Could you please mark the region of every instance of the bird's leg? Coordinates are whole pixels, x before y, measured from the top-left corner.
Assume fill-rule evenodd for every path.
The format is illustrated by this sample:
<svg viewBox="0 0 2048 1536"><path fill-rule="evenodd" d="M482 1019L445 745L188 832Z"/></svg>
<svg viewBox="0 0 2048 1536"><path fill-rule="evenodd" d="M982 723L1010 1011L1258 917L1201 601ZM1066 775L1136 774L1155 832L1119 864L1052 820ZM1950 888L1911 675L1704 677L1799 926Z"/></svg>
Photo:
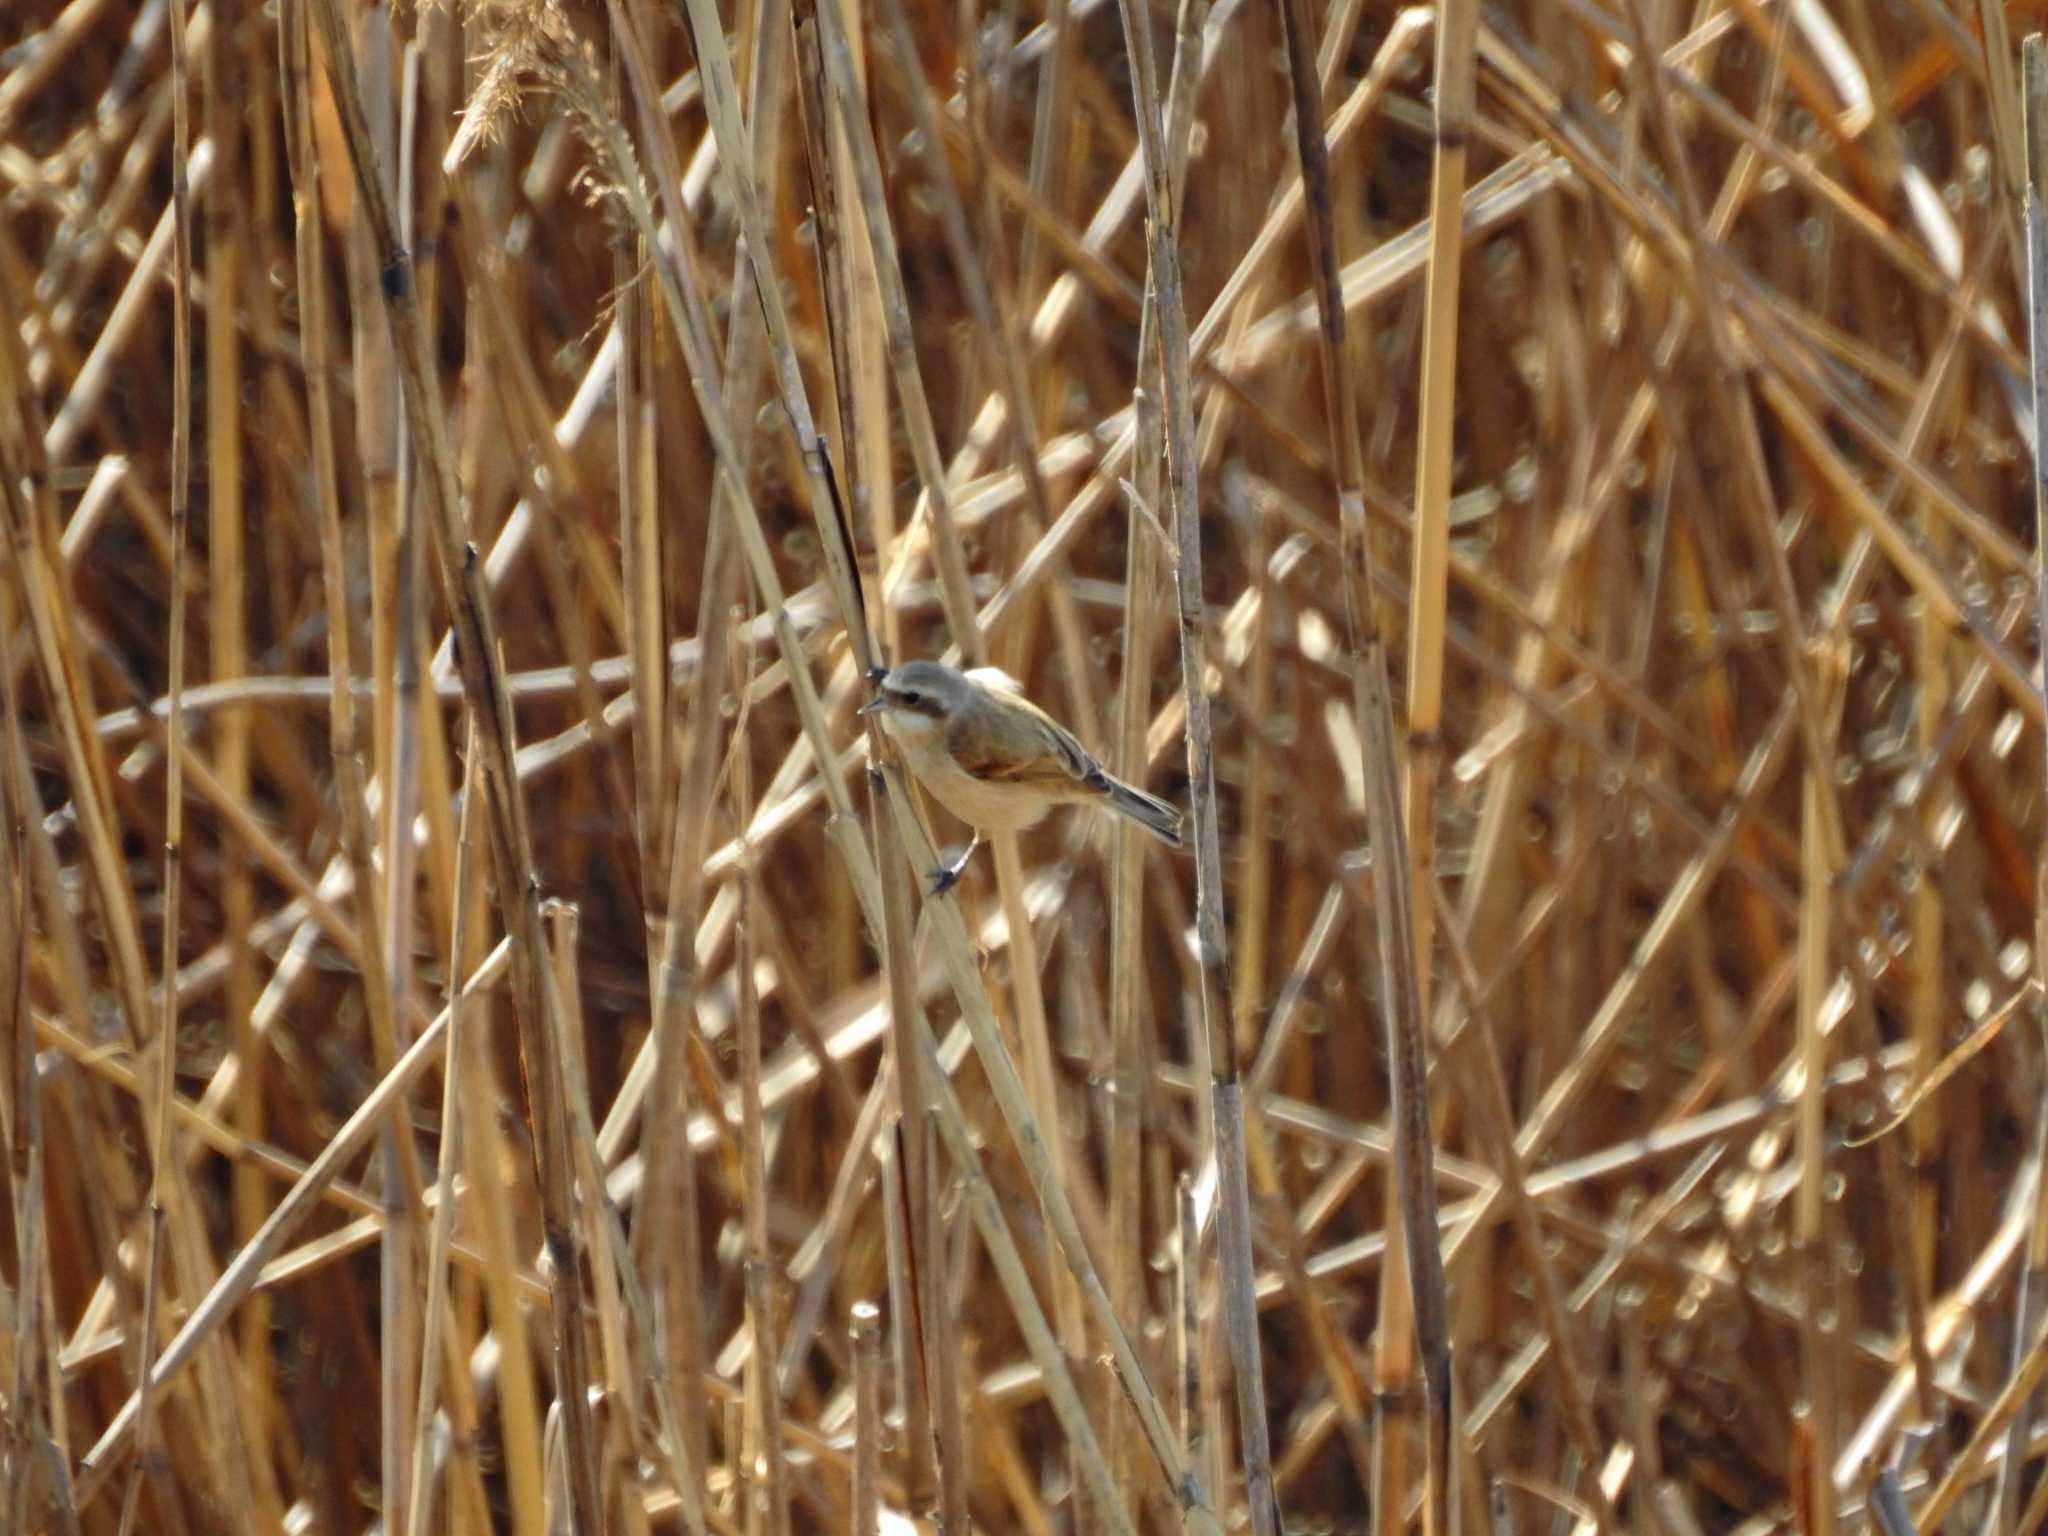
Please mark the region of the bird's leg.
<svg viewBox="0 0 2048 1536"><path fill-rule="evenodd" d="M976 831L965 849L952 863L942 866L931 874L933 883L930 895L943 895L955 887L964 873L975 852L983 841L980 833Z"/></svg>

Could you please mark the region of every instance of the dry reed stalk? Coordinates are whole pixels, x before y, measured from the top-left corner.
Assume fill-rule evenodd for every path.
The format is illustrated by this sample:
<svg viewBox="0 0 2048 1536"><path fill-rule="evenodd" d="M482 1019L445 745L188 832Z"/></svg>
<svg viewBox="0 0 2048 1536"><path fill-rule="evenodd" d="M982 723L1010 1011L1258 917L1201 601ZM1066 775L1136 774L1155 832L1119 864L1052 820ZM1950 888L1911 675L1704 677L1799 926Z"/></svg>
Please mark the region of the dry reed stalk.
<svg viewBox="0 0 2048 1536"><path fill-rule="evenodd" d="M149 1438L158 1431L151 1414L150 1380L155 1356L172 1151L170 1106L173 1092L178 1017L176 990L169 982L177 971L183 825L182 755L175 749L183 734L182 695L185 673L185 578L191 475L191 290L194 273L190 192L181 171L189 158L189 59L184 6L173 0L170 9L171 88L173 95L173 383L170 514L171 533L168 728L173 747L168 760L164 849L164 918L161 969L163 1003L155 1036L155 1080L148 1238L137 1358L138 1404L137 1461L120 1512L122 1536L133 1530L142 1486L153 1451Z"/></svg>
<svg viewBox="0 0 2048 1536"><path fill-rule="evenodd" d="M12 834L0 840L0 877L11 892L8 930L14 935L0 971L0 1015L5 1021L5 1115L8 1144L8 1202L15 1238L17 1323L6 1349L10 1395L5 1461L9 1486L6 1515L10 1529L27 1529L31 1500L41 1493L40 1507L49 1508L60 1529L73 1532L78 1526L68 1468L53 1437L53 1404L61 1381L47 1336L48 1296L44 1278L45 1206L43 1191L45 1116L27 995L30 913L26 835ZM5 711L5 763L0 772L7 826L25 829L32 796L21 729L20 704L10 668L0 673L0 705Z"/></svg>
<svg viewBox="0 0 2048 1536"><path fill-rule="evenodd" d="M856 1302L850 1310L849 1329L855 1402L853 1505L852 1536L878 1536L880 1527L878 1487L882 1428L880 1405L881 1347L880 1315L871 1302Z"/></svg>
<svg viewBox="0 0 2048 1536"><path fill-rule="evenodd" d="M425 1258L426 1292L421 1310L429 1341L422 1351L413 1424L408 1504L403 1531L419 1536L428 1528L433 1486L430 1433L436 1422L443 1352L432 1341L445 1340L451 1384L460 1380L463 1361L456 1347L460 1336L448 1302L448 1254L454 1231L457 1169L463 1157L464 1136L461 1062L466 1045L461 990L452 984L443 991L449 1021L443 1075L435 1207ZM449 949L451 977L462 970L469 950L470 904L476 881L476 815L481 786L473 729L467 731L458 865ZM439 1440L450 1457L459 1438L455 1407L463 1394L455 1392L446 1410L450 1431ZM473 1521L480 1511L472 1507L465 1518Z"/></svg>
<svg viewBox="0 0 2048 1536"><path fill-rule="evenodd" d="M1374 829L1381 902L1408 905L1411 933L1382 913L1381 946L1407 942L1383 957L1389 1003L1388 1037L1400 1132L1407 1145L1397 1164L1404 1224L1389 1242L1410 1245L1406 1263L1381 1293L1374 1389L1393 1412L1382 1414L1373 1505L1378 1529L1387 1536L1408 1501L1405 1434L1413 1383L1409 1337L1422 1358L1427 1532L1449 1533L1454 1519L1449 1458L1456 1446L1444 1277L1434 1253L1434 1194L1413 1170L1430 1157L1429 1113L1423 1093L1423 1024L1430 1012L1437 849L1437 783L1440 770L1444 647L1462 236L1460 219L1475 98L1477 6L1467 2L1442 10L1435 29L1433 171L1430 194L1431 240L1424 311L1408 642L1406 780L1402 841L1384 838L1384 817ZM1349 389L1343 389L1335 251L1328 225L1327 168L1311 173L1311 144L1305 27L1298 3L1287 8L1310 229L1319 267L1325 389L1345 477L1338 487L1354 555L1362 555L1362 509L1354 510L1360 461ZM1347 611L1353 649L1360 654L1354 694L1376 785L1368 804L1392 789L1392 710L1367 695L1378 637L1359 635L1360 624L1378 630L1369 599L1362 614ZM1406 855L1407 890L1385 876L1386 865Z"/></svg>
<svg viewBox="0 0 2048 1536"><path fill-rule="evenodd" d="M1120 824L1114 845L1110 923L1110 1049L1108 1149L1109 1220L1114 1231L1135 1235L1143 1230L1141 1199L1144 1147L1142 1118L1143 934L1142 884L1148 860L1136 824ZM1159 559L1156 542L1142 520L1143 493L1132 487L1126 551L1124 620L1125 654L1119 693L1115 772L1129 778L1142 777L1145 764L1145 731L1151 712L1147 694L1156 646ZM1120 1316L1142 1316L1145 1271L1140 1243L1131 1241L1114 1246L1107 1257L1110 1300ZM1139 1460L1124 1414L1111 1407L1106 1426L1110 1457L1128 1511L1137 1504ZM1142 389L1137 396L1142 436L1156 444L1156 393ZM1157 466L1157 454L1140 454L1140 466ZM1156 499L1156 471L1148 477Z"/></svg>
<svg viewBox="0 0 2048 1536"><path fill-rule="evenodd" d="M962 1361L963 1345L953 1321L958 1312L952 1258L960 1246L941 1217L948 1205L938 1150L940 1106L932 1107L922 1129L906 1127L906 1136L918 1133L926 1144L922 1163L929 1185L923 1202L929 1224L917 1278L923 1283L918 1310L924 1329L923 1354L938 1487L937 1518L941 1531L968 1531L967 1485L973 1471L964 1423L963 1383L971 1371ZM920 1031L920 1046L929 1038L928 1029Z"/></svg>
<svg viewBox="0 0 2048 1536"><path fill-rule="evenodd" d="M2048 75L2048 38L2036 32L2025 38L2018 108L2023 118L2024 184L2020 224L2025 258L2027 333L2034 435L2035 607L2039 634L2048 635L2048 505L2048 473L2039 450L2048 416ZM2021 1272L2015 1296L2011 1356L2016 1375L2048 1309L2048 1199L2037 1189L2026 1267ZM2001 1532L2010 1532L2019 1509L2020 1482L2034 1402L2024 1400L2008 1435L1996 1503ZM2048 899L2048 835L2039 840L2035 858L2034 1001L2037 1021L2048 1015ZM2036 1109L2036 1180L2048 1178L2048 1095ZM1993 68L1994 97L2000 95L1997 67ZM2009 90L2010 54L2002 55ZM2048 673L2040 684L2048 704Z"/></svg>
<svg viewBox="0 0 2048 1536"><path fill-rule="evenodd" d="M994 360L1000 391L1004 431L1024 492L1025 515L1014 533L1020 548L1038 542L1055 518L1039 459L1041 438L1032 391L1025 370L1025 349L1008 314L998 306L994 282L978 250L961 193L944 152L940 111L922 71L904 70L904 84L931 189L938 202L947 251L961 287L980 347ZM1081 621L1061 567L1056 565L1048 596L1072 726L1091 750L1103 741ZM901 0L884 0L881 16L894 57L902 61L916 58L916 40ZM1043 1008L1019 995L1027 1028L1034 1027ZM1019 975L1019 992L1034 984ZM973 655L977 647L962 641L962 650ZM1016 882L1004 879L1006 894ZM969 93L978 74L970 72ZM982 142L970 131L970 144Z"/></svg>
<svg viewBox="0 0 2048 1536"><path fill-rule="evenodd" d="M1445 946L1472 1017L1474 1043L1467 1051L1478 1058L1478 1082L1468 1096L1495 1154L1498 1178L1512 1206L1517 1235L1534 1278L1539 1311L1564 1405L1567 1426L1580 1456L1590 1465L1598 1461L1601 1438L1590 1381L1566 1313L1554 1266L1544 1249L1540 1217L1528 1189L1526 1168L1514 1145L1512 1111L1496 1034L1488 1013L1486 987L1479 974L1468 941L1439 883L1430 890ZM1621 1529L1617 1514L1598 1481L1590 1481L1582 1491L1602 1531L1617 1532ZM1638 1396L1631 1398L1641 1416L1649 1406Z"/></svg>
<svg viewBox="0 0 2048 1536"><path fill-rule="evenodd" d="M1202 573L1187 329L1162 112L1147 20L1120 0L1126 45L1133 60L1132 89L1143 149L1150 279L1156 293L1166 472L1177 533L1177 591L1184 695L1187 702L1187 761L1193 788L1193 836L1197 861L1196 956L1200 973L1199 1004L1212 1084L1211 1128L1220 1207L1219 1274L1236 1392L1248 1507L1256 1536L1277 1536L1281 1518L1273 1490L1261 1361L1252 1296L1251 1239L1240 1078L1233 1039L1223 915L1213 753L1205 675ZM1184 1508L1201 1504L1198 1484L1180 1493Z"/></svg>
<svg viewBox="0 0 2048 1536"><path fill-rule="evenodd" d="M750 1503L744 1506L748 1531L787 1536L790 1528L789 1490L780 1449L781 1408L776 1373L778 1329L774 1318L773 1265L767 1228L767 1171L762 1093L761 1007L756 985L751 911L758 896L744 831L753 817L751 712L743 708L734 728L728 759L734 821L743 830L735 935L739 1091L746 1258L743 1269L748 1340L746 1396L751 1412L745 1435L745 1458L749 1468L757 1468L765 1510ZM731 673L735 697L746 698L748 678L736 648Z"/></svg>
<svg viewBox="0 0 2048 1536"><path fill-rule="evenodd" d="M1802 1085L1798 1122L1799 1180L1793 1238L1802 1255L1803 1308L1801 1318L1802 1371L1809 1395L1800 1433L1811 1445L1807 1489L1794 1488L1794 1500L1807 1506L1807 1521L1817 1536L1831 1536L1837 1524L1829 1472L1839 1435L1835 1361L1827 1336L1835 1331L1839 1310L1827 1249L1823 1185L1825 1175L1824 1094L1828 1044L1826 1034L1834 941L1829 884L1834 862L1827 839L1826 790L1819 781L1824 764L1808 764L1802 797L1802 862L1806 872L1799 931L1798 988L1799 1059Z"/></svg>
<svg viewBox="0 0 2048 1536"><path fill-rule="evenodd" d="M1111 872L1109 1181L1109 1216L1112 1230L1133 1234L1143 1231L1141 1198L1146 1159L1144 1135L1143 934L1141 887L1149 864L1135 824L1118 828ZM1156 357L1156 295L1149 287L1139 329L1140 376L1132 395L1138 431L1137 486L1125 486L1127 509L1123 620L1124 650L1114 762L1121 776L1142 780L1147 766L1148 688L1155 666L1159 605L1160 550L1152 508L1160 502L1160 388L1156 367L1144 368L1143 360ZM1193 83L1200 69L1201 33L1196 0L1182 0L1169 91L1169 144L1176 195L1184 184ZM1138 1242L1112 1247L1109 1279L1110 1299L1121 1317L1142 1315L1145 1276ZM1137 1506L1141 1461L1128 1418L1112 1409L1107 1427L1111 1460L1129 1508ZM1182 1451L1188 1452L1187 1403L1181 1402ZM1042 172L1034 142L1034 181ZM1191 1258L1182 1253L1183 1279ZM1041 114L1035 133L1047 130ZM1104 1366L1105 1387L1114 1373Z"/></svg>
<svg viewBox="0 0 2048 1536"><path fill-rule="evenodd" d="M528 987L527 1043L543 1085L534 1116L543 1136L552 1140L563 1128L547 1101L554 1092L538 1064L553 1061L540 1014L547 989L524 968L538 961L538 900L510 740L510 707L497 657L488 604L477 585L474 552L463 536L459 488L438 412L438 392L424 357L425 335L416 296L405 276L408 261L373 161L372 135L338 13L322 0L315 0L315 13L327 50L328 75L338 100L355 177L357 202L370 218L381 264L380 286L389 307L413 443L423 459L436 539L460 638L458 649L469 699L478 714L494 810L494 849L502 878L525 888L507 908L526 915L510 924L519 941L521 971ZM580 1365L581 1343L567 1343L569 1326L581 1308L570 1285L561 1300L565 1372ZM585 1408L573 1402L565 1416L572 1457L580 1460L587 1429ZM563 1216L565 1167L542 1180L550 1195L550 1222Z"/></svg>
<svg viewBox="0 0 2048 1536"><path fill-rule="evenodd" d="M901 1448L905 1467L903 1481L906 1506L926 1518L936 1499L937 1473L924 1372L921 1288L912 1251L911 1220L904 1170L908 1159L901 1135L892 1126L887 1147L876 1153L882 1191L886 1279L891 1315L900 1320L891 1331L895 1415L904 1426Z"/></svg>
<svg viewBox="0 0 2048 1536"><path fill-rule="evenodd" d="M929 1381L923 1364L927 1331L921 1324L926 1288L922 1279L936 1231L929 1204L931 1184L925 1171L926 1141L915 1129L924 1125L928 1100L914 966L908 869L901 858L889 857L898 845L887 807L887 785L880 768L871 762L867 775L872 835L879 860L882 954L889 1018L889 1060L895 1088L896 1120L892 1144L896 1155L881 1173L892 1199L885 1205L898 1410L901 1414L906 1485L913 1513L924 1514L935 1495L938 1479Z"/></svg>
<svg viewBox="0 0 2048 1536"><path fill-rule="evenodd" d="M200 69L206 135L220 158L223 194L207 199L205 229L207 294L205 356L208 483L209 671L214 680L239 677L248 672L243 479L239 410L242 381L240 330L245 239L237 174L244 152L235 113L245 68L261 69L261 55L226 29L212 32ZM229 944L229 964L224 1002L235 1054L253 1063L256 1045L249 1017L256 999L252 955L245 939L255 913L249 860L223 839L222 918ZM271 1442L272 1387L267 1362L271 1312L259 1302L244 1316L237 1344L248 1438L257 1445ZM231 800L245 803L250 795L251 721L246 710L230 710L217 718L217 758L223 790ZM262 1191L253 1169L237 1168L233 1196L237 1232L245 1240L262 1222ZM261 1092L251 1092L238 1104L238 1131L251 1141L264 1136L264 1108ZM266 1512L278 1507L266 1464L260 1457L254 1470Z"/></svg>

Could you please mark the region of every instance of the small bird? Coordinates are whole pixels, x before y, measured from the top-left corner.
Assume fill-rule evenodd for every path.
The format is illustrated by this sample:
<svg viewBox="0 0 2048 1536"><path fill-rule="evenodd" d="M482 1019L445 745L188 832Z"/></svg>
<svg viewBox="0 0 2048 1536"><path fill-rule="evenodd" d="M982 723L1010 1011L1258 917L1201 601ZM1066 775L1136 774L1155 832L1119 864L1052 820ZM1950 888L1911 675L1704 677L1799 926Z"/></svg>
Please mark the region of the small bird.
<svg viewBox="0 0 2048 1536"><path fill-rule="evenodd" d="M1036 824L1057 804L1095 805L1135 822L1170 847L1182 846L1182 815L1175 807L1108 774L1067 730L1023 696L1020 684L998 669L986 667L964 672L933 661L913 661L869 674L878 693L859 713L878 716L917 779L946 809L974 830L973 840L956 862L936 872L935 893L951 888L987 832L1016 832Z"/></svg>

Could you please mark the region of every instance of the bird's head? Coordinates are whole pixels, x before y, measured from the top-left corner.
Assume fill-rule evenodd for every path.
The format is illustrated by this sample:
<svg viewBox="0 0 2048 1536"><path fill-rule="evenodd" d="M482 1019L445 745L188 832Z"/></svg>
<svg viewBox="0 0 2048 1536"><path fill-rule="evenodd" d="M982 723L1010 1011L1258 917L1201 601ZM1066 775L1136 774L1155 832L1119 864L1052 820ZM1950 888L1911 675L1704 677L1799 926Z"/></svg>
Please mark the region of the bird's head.
<svg viewBox="0 0 2048 1536"><path fill-rule="evenodd" d="M875 682L876 696L859 711L865 715L879 715L892 731L901 735L915 735L938 730L972 704L977 685L957 670L932 661L911 661L882 672Z"/></svg>

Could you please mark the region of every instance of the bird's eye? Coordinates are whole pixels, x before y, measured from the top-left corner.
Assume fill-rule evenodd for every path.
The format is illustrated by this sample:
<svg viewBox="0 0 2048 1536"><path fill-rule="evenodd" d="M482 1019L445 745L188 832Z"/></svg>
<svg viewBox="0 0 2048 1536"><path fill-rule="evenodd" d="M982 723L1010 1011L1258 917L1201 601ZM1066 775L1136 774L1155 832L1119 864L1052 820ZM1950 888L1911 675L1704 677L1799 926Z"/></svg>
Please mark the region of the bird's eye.
<svg viewBox="0 0 2048 1536"><path fill-rule="evenodd" d="M905 691L901 696L904 703L913 709L921 707L923 700L923 696L915 691Z"/></svg>

